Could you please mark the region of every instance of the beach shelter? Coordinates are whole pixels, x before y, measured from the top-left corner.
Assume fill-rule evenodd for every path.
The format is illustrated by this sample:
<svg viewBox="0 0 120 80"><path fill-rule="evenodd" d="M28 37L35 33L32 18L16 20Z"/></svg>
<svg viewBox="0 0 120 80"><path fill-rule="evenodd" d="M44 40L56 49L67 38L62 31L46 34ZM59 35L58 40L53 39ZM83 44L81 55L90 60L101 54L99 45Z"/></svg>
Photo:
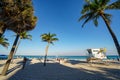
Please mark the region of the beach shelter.
<svg viewBox="0 0 120 80"><path fill-rule="evenodd" d="M88 58L94 58L103 59L107 59L106 54L106 48L100 48L98 49L87 49L88 53Z"/></svg>

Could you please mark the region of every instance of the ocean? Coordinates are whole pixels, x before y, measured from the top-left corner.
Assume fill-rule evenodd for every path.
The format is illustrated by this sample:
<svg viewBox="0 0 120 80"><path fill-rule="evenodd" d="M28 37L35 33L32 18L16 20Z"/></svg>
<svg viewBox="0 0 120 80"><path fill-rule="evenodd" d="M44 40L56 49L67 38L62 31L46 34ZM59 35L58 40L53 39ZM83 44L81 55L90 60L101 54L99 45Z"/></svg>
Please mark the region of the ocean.
<svg viewBox="0 0 120 80"><path fill-rule="evenodd" d="M89 57L87 56L47 56L47 59L54 59L59 58L71 60L85 60ZM21 58L26 57L30 59L35 58L39 59L43 59L44 57L45 56L40 56L26 55L17 55L13 57L15 58L19 58L17 57ZM119 56L115 55L109 55L108 54L107 59L112 59L116 60L120 57Z"/></svg>
<svg viewBox="0 0 120 80"><path fill-rule="evenodd" d="M87 56L47 56L47 59L54 59L59 58L71 60L85 60L89 57ZM37 58L38 59L43 59L44 57L45 56L40 56L26 55L15 55L14 58L20 58L27 57L29 59ZM116 60L119 58L120 60L120 57L116 55L109 55L108 54L107 59L111 59ZM2 58L5 56L0 57L0 59L6 59L7 59L6 55L5 58Z"/></svg>

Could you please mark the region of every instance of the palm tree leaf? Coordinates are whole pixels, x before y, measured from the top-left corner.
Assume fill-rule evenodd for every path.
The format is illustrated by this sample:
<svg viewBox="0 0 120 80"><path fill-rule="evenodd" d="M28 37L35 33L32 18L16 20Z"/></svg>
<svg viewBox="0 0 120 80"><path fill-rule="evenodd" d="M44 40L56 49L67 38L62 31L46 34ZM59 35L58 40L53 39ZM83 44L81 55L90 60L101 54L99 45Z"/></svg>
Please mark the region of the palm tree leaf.
<svg viewBox="0 0 120 80"><path fill-rule="evenodd" d="M82 25L83 28L85 24L92 19L92 16L89 16L84 22Z"/></svg>
<svg viewBox="0 0 120 80"><path fill-rule="evenodd" d="M87 12L87 10L88 12L90 8L88 4L85 4L83 7L82 12L81 10L81 14L83 14Z"/></svg>
<svg viewBox="0 0 120 80"><path fill-rule="evenodd" d="M94 13L92 12L87 14L86 14L80 17L79 20L79 21L83 19L86 19L82 25L83 28L84 26L87 22L91 20L94 15Z"/></svg>
<svg viewBox="0 0 120 80"><path fill-rule="evenodd" d="M97 25L98 27L98 22L96 17L93 21L96 27Z"/></svg>
<svg viewBox="0 0 120 80"><path fill-rule="evenodd" d="M104 13L105 8L106 10L106 5L111 1L109 0L86 0L87 2L83 7L82 11L80 12L83 14L79 19L78 21L84 20L83 24L82 25L83 28L85 24L91 20L93 20L93 23L96 25L94 26L98 26L98 21L97 21L101 13L105 15L105 17L109 20L107 21L111 22L111 15L106 13ZM115 6L117 2L117 5L120 1L120 0L115 3L114 4Z"/></svg>
<svg viewBox="0 0 120 80"><path fill-rule="evenodd" d="M47 42L53 44L53 42L59 40L57 38L53 38L57 35L55 34L51 34L50 31L47 35L47 33L45 33L40 36L42 39L42 41Z"/></svg>
<svg viewBox="0 0 120 80"><path fill-rule="evenodd" d="M93 19L92 17L93 21L93 22L96 27L98 26L98 20L100 16L101 15L95 14L97 15L94 15Z"/></svg>
<svg viewBox="0 0 120 80"><path fill-rule="evenodd" d="M102 14L105 16L109 23L111 23L111 19L112 15L106 13Z"/></svg>
<svg viewBox="0 0 120 80"><path fill-rule="evenodd" d="M9 44L8 42L3 42L1 45L7 48L8 48Z"/></svg>
<svg viewBox="0 0 120 80"><path fill-rule="evenodd" d="M117 0L117 1L107 6L106 9L112 9L110 10L115 9L120 9L120 0Z"/></svg>
<svg viewBox="0 0 120 80"><path fill-rule="evenodd" d="M100 6L104 6L110 2L110 0L99 0Z"/></svg>
<svg viewBox="0 0 120 80"><path fill-rule="evenodd" d="M8 48L9 44L7 41L8 41L8 39L4 37L4 35L0 37L0 45L2 45L4 47Z"/></svg>
<svg viewBox="0 0 120 80"><path fill-rule="evenodd" d="M52 41L58 41L58 38L52 38L51 42Z"/></svg>
<svg viewBox="0 0 120 80"><path fill-rule="evenodd" d="M57 35L56 34L52 34L49 36L53 37Z"/></svg>
<svg viewBox="0 0 120 80"><path fill-rule="evenodd" d="M23 39L27 39L32 40L32 35L30 35L25 31L20 33L20 38Z"/></svg>
<svg viewBox="0 0 120 80"><path fill-rule="evenodd" d="M6 38L3 39L6 41L8 41L8 39Z"/></svg>
<svg viewBox="0 0 120 80"><path fill-rule="evenodd" d="M98 0L94 0L95 4L99 4Z"/></svg>
<svg viewBox="0 0 120 80"><path fill-rule="evenodd" d="M47 33L45 33L40 36L42 37L46 37L47 35Z"/></svg>

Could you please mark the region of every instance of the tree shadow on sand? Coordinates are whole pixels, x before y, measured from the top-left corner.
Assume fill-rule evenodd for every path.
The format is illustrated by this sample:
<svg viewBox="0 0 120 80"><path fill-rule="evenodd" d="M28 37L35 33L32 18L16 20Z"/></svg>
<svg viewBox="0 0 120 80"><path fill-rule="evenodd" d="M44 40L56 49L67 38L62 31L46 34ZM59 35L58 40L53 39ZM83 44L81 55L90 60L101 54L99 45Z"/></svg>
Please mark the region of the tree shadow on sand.
<svg viewBox="0 0 120 80"><path fill-rule="evenodd" d="M112 73L112 70L114 73L114 70L109 69L101 68L102 70L106 71L106 75L104 72L104 74L96 71L88 70L81 68L78 69L65 66L61 64L57 63L47 63L46 67L43 66L43 63L37 63L33 64L28 64L23 71L22 69L17 72L8 79L9 80L119 80L120 78L118 75L114 75L110 73ZM116 70L118 71L117 68Z"/></svg>
<svg viewBox="0 0 120 80"><path fill-rule="evenodd" d="M87 63L89 63L85 61L73 60L69 60L65 62L67 63L71 63L73 65L78 64Z"/></svg>
<svg viewBox="0 0 120 80"><path fill-rule="evenodd" d="M107 75L110 75L115 76L113 77L120 80L120 69L114 69L110 68L112 69L104 68L100 68L100 70L105 71ZM118 67L120 67L119 65Z"/></svg>

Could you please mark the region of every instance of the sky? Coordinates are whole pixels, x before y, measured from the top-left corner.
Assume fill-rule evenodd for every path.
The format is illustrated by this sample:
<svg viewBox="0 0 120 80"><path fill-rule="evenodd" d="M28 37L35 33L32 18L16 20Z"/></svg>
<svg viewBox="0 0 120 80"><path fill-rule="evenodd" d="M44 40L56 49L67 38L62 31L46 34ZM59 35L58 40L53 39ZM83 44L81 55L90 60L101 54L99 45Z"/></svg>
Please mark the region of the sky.
<svg viewBox="0 0 120 80"><path fill-rule="evenodd" d="M48 55L58 55L56 56L63 55L86 55L87 53L86 49L91 48L106 48L107 50L107 55L118 55L113 41L110 34L109 33L103 20L101 19L99 19L99 26L97 27L96 28L92 22L87 23L83 29L81 26L83 22L84 21L80 21L80 23L78 20L81 15L82 6L84 5L84 0L33 0L34 11L34 15L37 16L38 20L35 29L29 32L32 36L32 41L28 40L22 40L20 44L16 53L16 55L44 55L45 53L45 48L47 44L46 42L42 42L41 38L40 37L41 34L51 32L49 33L54 33L58 36L55 36L60 40L55 42L54 41L54 45L50 45L48 53ZM108 11L108 13L112 14L112 20L111 27L115 33L118 39L118 40L120 44L120 19L119 21L120 15L120 11L116 11L118 10L114 11ZM11 31L6 31L4 35L9 39L10 46L7 49L1 46L0 47L0 53L5 54L9 54L10 51L13 43L15 39L15 33L14 33Z"/></svg>

